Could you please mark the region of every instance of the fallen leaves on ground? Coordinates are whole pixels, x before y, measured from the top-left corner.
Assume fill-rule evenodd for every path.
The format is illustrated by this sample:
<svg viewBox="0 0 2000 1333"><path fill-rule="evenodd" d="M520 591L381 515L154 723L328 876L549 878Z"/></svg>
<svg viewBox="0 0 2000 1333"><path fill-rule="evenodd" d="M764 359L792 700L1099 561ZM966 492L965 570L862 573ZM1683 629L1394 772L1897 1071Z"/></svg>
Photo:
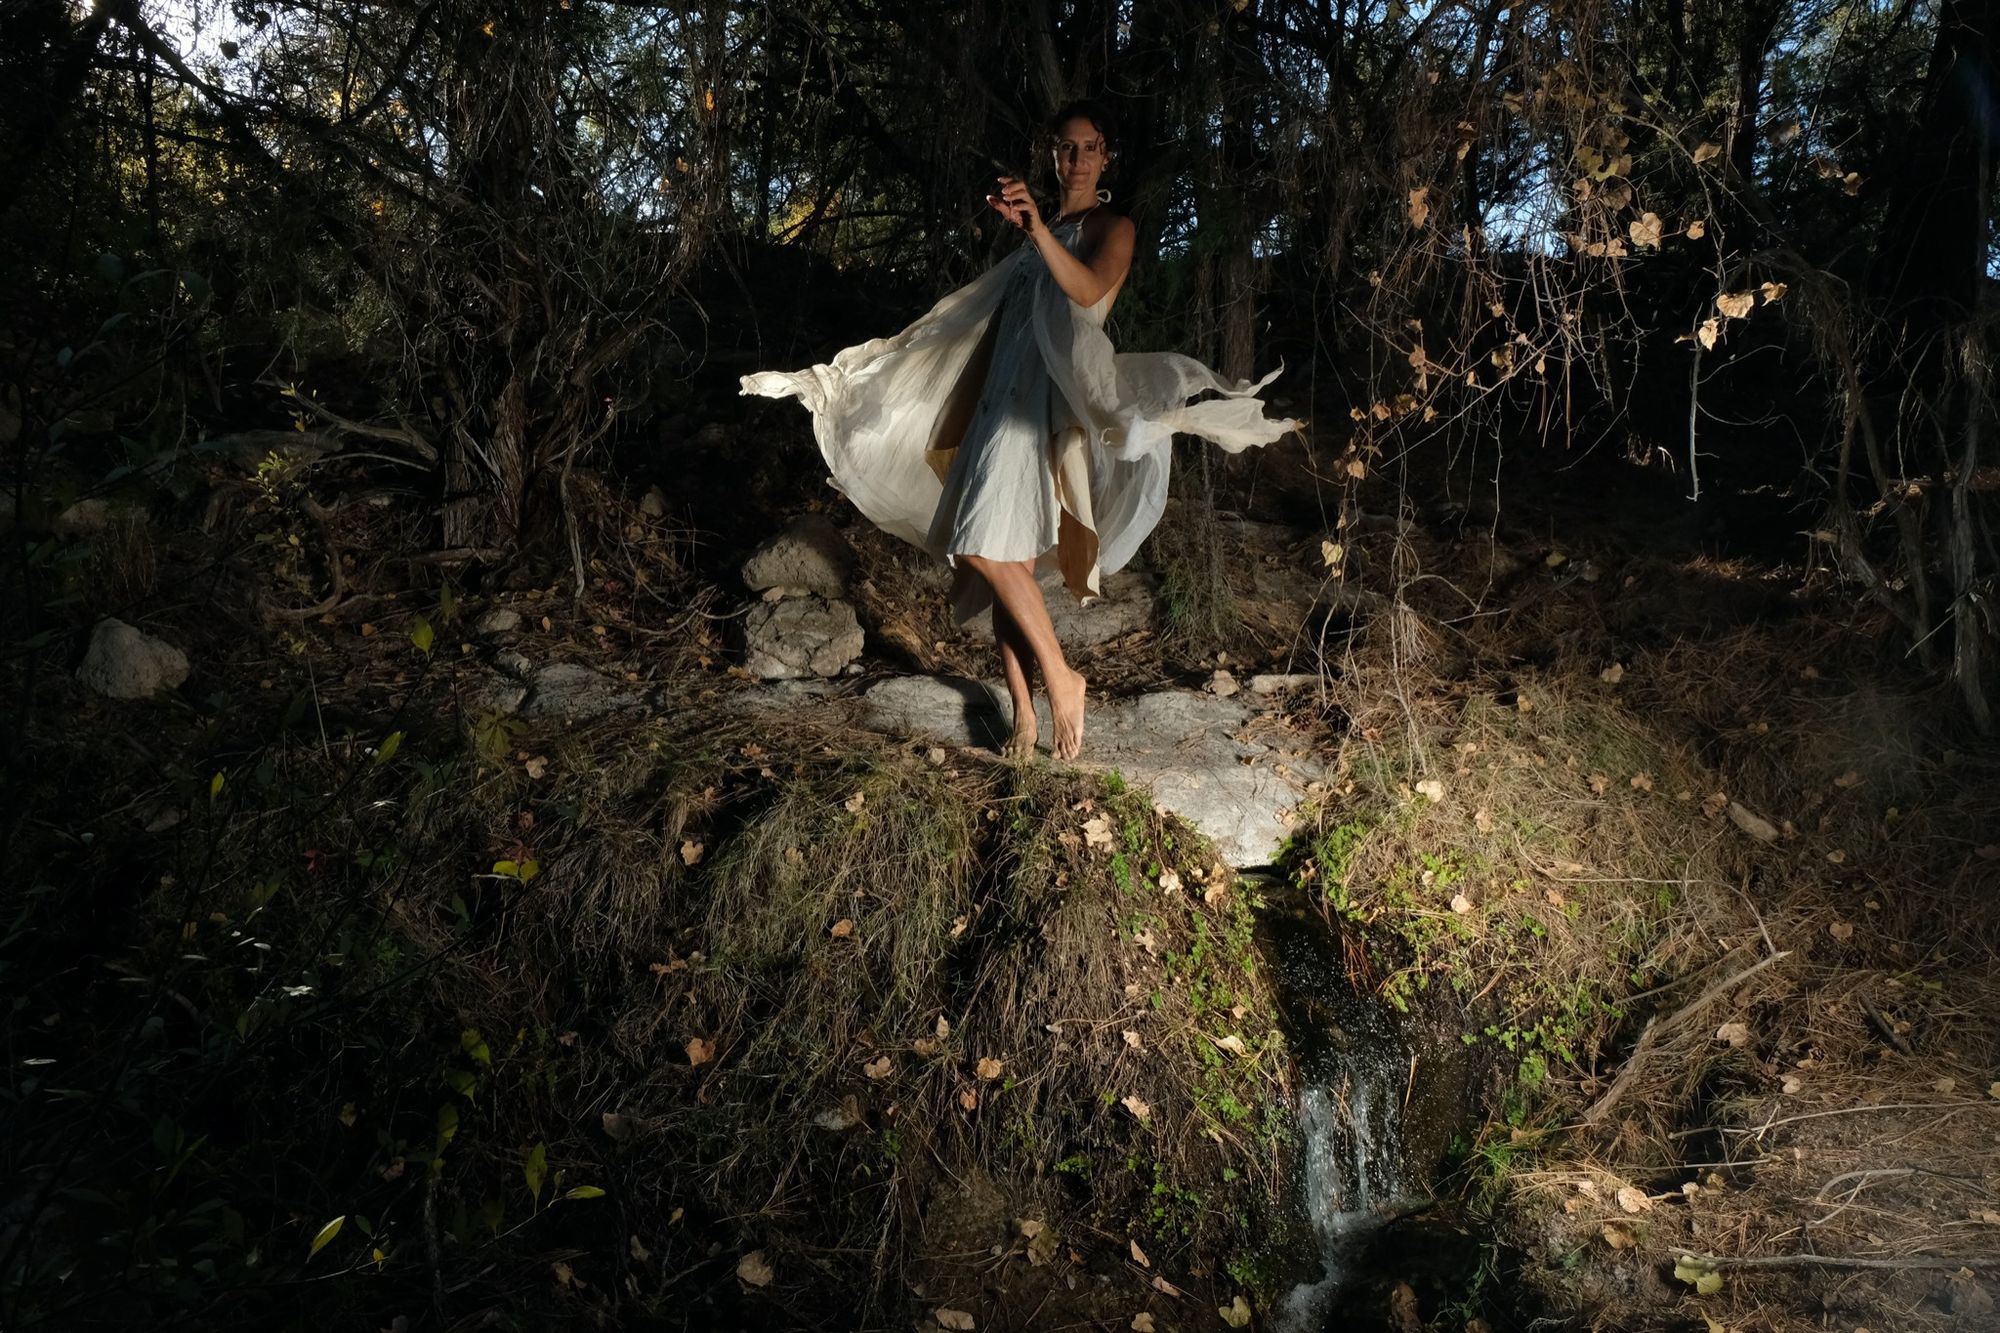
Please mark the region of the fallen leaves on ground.
<svg viewBox="0 0 2000 1333"><path fill-rule="evenodd" d="M760 1249L748 1253L741 1257L736 1267L736 1274L740 1281L750 1286L761 1287L768 1286L773 1279L774 1273L764 1251Z"/></svg>
<svg viewBox="0 0 2000 1333"><path fill-rule="evenodd" d="M864 1075L872 1081L879 1081L888 1078L894 1071L893 1061L889 1056L885 1055L865 1064L863 1068Z"/></svg>
<svg viewBox="0 0 2000 1333"><path fill-rule="evenodd" d="M696 1037L687 1042L685 1048L691 1067L697 1067L712 1060L716 1051L715 1042Z"/></svg>
<svg viewBox="0 0 2000 1333"><path fill-rule="evenodd" d="M1004 1069L1004 1062L990 1057L983 1057L977 1062L976 1069L977 1074L980 1079L990 1081L1000 1077Z"/></svg>
<svg viewBox="0 0 2000 1333"><path fill-rule="evenodd" d="M1253 1312L1243 1296L1237 1295L1230 1306L1218 1308L1218 1312L1224 1324L1233 1328L1242 1328L1248 1326Z"/></svg>
<svg viewBox="0 0 2000 1333"><path fill-rule="evenodd" d="M968 1312L942 1307L935 1310L932 1317L939 1327L946 1330L975 1330L976 1324L973 1316Z"/></svg>
<svg viewBox="0 0 2000 1333"><path fill-rule="evenodd" d="M684 841L681 845L679 850L680 856L685 866L692 867L698 864L702 860L705 850L704 844L693 841Z"/></svg>
<svg viewBox="0 0 2000 1333"><path fill-rule="evenodd" d="M1149 1259L1135 1238L1128 1241L1131 1258L1142 1267L1150 1267Z"/></svg>
<svg viewBox="0 0 2000 1333"><path fill-rule="evenodd" d="M1144 1122L1150 1120L1151 1110L1149 1104L1135 1095L1129 1095L1121 1099L1121 1105L1139 1121Z"/></svg>

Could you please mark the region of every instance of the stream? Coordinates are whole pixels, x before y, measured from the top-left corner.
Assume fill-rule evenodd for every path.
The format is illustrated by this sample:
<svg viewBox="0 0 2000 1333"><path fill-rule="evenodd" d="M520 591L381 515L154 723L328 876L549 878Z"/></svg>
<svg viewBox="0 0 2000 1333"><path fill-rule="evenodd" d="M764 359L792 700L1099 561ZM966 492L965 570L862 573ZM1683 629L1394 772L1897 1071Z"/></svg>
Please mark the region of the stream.
<svg viewBox="0 0 2000 1333"><path fill-rule="evenodd" d="M1505 1306L1498 1269L1507 1259L1489 1239L1469 1232L1430 1201L1434 1179L1458 1135L1468 1135L1477 1125L1473 1083L1477 1057L1451 1032L1415 1015L1404 1015L1352 986L1339 936L1312 911L1280 895L1260 921L1260 942L1278 981L1281 1018L1297 1064L1297 1178L1294 1189L1301 1231L1313 1248L1299 1255L1294 1284L1272 1311L1270 1327L1278 1333L1329 1333L1333 1330L1412 1329L1449 1313L1448 1327L1478 1317L1497 1329L1519 1326L1523 1313Z"/></svg>

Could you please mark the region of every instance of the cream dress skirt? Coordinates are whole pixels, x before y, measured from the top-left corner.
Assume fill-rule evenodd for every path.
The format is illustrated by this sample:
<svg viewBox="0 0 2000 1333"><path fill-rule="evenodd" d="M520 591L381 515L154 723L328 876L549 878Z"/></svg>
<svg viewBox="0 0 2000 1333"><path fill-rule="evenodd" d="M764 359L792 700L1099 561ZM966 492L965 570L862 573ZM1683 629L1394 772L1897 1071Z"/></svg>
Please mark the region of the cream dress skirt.
<svg viewBox="0 0 2000 1333"><path fill-rule="evenodd" d="M1122 569L1157 523L1166 499L1172 435L1199 435L1232 452L1274 441L1302 423L1267 417L1258 393L1283 367L1254 382L1227 382L1199 361L1174 353L1116 354L1102 328L1114 292L1087 308L1068 299L1031 243L940 302L896 335L843 349L828 363L793 372L762 372L741 378L744 394L799 398L813 415L814 432L835 484L877 526L951 563L959 555L1037 562L1039 572L1059 568L1070 591L1083 600L1099 594L1101 576ZM954 608L962 622L990 605L990 589L962 567L954 585ZM1082 232L1081 219L1050 227L1059 242L1074 253Z"/></svg>

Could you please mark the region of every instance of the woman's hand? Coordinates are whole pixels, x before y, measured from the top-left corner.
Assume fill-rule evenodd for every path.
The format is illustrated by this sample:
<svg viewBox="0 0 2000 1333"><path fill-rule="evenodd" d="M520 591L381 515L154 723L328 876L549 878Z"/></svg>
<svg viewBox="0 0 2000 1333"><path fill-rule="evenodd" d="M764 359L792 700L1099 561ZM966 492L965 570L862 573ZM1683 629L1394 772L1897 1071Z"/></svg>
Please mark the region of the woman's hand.
<svg viewBox="0 0 2000 1333"><path fill-rule="evenodd" d="M1037 205L1024 182L1011 176L999 176L1000 193L986 195L987 201L1013 225L1033 239L1046 230Z"/></svg>

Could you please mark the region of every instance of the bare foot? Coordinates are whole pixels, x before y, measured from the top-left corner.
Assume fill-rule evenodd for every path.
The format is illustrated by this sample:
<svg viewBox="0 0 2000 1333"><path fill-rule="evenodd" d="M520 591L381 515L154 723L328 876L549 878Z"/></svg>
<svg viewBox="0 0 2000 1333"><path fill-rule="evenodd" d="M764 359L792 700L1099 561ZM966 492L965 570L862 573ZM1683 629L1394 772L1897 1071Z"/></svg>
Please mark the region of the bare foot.
<svg viewBox="0 0 2000 1333"><path fill-rule="evenodd" d="M1056 759L1073 760L1081 752L1084 728L1085 698L1087 682L1083 674L1070 670L1061 678L1047 678L1046 683L1055 735L1051 751Z"/></svg>
<svg viewBox="0 0 2000 1333"><path fill-rule="evenodd" d="M1002 757L1015 760L1032 759L1035 755L1038 736L1037 722L1031 704L1027 707L1016 706L1013 732L1001 748Z"/></svg>

